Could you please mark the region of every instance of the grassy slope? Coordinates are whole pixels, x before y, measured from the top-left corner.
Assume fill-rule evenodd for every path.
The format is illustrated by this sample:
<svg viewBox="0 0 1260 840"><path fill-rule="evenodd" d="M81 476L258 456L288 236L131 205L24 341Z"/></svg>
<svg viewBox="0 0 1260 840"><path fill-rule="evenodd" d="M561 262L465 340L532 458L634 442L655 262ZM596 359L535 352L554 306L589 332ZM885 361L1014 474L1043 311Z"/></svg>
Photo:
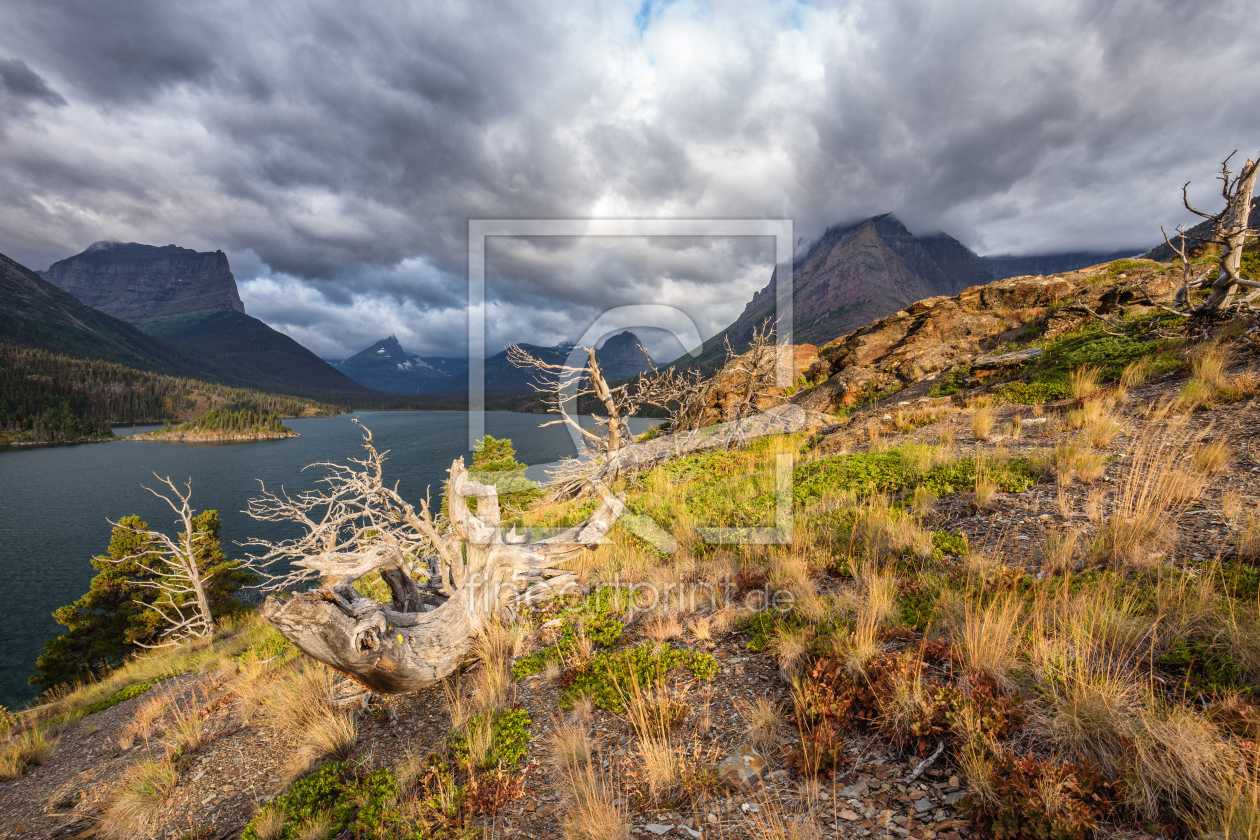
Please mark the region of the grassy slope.
<svg viewBox="0 0 1260 840"><path fill-rule="evenodd" d="M959 816L986 836L1085 836L1098 824L1185 831L1228 824L1231 836L1248 836L1259 815L1253 745L1260 733L1260 713L1252 699L1260 687L1260 519L1246 503L1255 486L1232 448L1260 386L1246 343L1227 337L1225 342L1150 348L1176 357L1177 367L1162 373L1127 363L1109 386L1096 375L1068 376L1076 403L1035 423L991 390L908 410L876 404L821 442L785 436L663 465L625 486L630 513L605 545L572 561L587 583L676 593L649 605L639 594L533 611L525 638L495 630L468 685L447 697L459 743L478 741L476 720L489 721L482 757L509 727L494 710L514 698L539 714L570 703L576 714L554 724L556 750L531 742L541 757L558 756L546 783L570 799L549 815L533 818L495 767L446 759L443 793L463 803L440 820L477 823L489 808L542 832L599 826L606 836L673 810L692 823L713 812L722 837L778 837L774 827L850 818L810 809L820 789L861 779L865 792L845 795L859 820L865 807L927 822ZM711 768L733 742L752 739L775 768L791 766L793 781L760 798L761 812L728 814ZM773 525L774 464L782 454L795 455L792 538L783 545L720 546L704 540L704 528ZM947 749L925 780L958 776L970 799L921 812L895 790L883 799L889 766L902 776L939 742ZM650 663L668 658L671 638L697 651L738 649L745 665L725 657L722 672L681 670L666 699L599 675L615 673L657 681ZM270 693L323 707L292 692L304 666L282 657L272 666L233 666L222 693L245 706ZM795 724L789 729L771 701L709 715L716 698L745 691L743 676L762 662L794 681ZM48 711L66 715L172 667L146 656L107 683ZM593 505L576 500L513 514L536 525L579 521ZM541 675L508 686L496 674L532 648ZM610 729L608 770L579 760ZM652 544L644 516L671 532L678 546L669 553ZM436 788L421 785L397 795L431 809ZM277 806L293 828L302 815L296 792ZM761 593L771 593L781 609L753 612ZM564 686L590 689L594 712ZM1088 328L1068 337L1078 349L1090 345ZM761 685L764 697L782 697L790 688ZM367 804L358 804L353 819L376 819ZM604 697L617 700L620 712L600 711ZM411 725L409 706L399 705L400 724ZM474 791L502 793L488 806ZM359 730L378 732L370 718L361 717ZM402 761L391 778L412 778ZM826 782L832 765L843 782Z"/></svg>

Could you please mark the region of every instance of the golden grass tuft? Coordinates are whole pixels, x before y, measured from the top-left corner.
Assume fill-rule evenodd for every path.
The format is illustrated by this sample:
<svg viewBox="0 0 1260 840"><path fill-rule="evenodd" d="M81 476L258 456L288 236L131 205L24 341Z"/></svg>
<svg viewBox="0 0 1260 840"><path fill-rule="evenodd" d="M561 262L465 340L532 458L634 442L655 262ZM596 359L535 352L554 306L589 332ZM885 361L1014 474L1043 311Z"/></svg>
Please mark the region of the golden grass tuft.
<svg viewBox="0 0 1260 840"><path fill-rule="evenodd" d="M325 666L315 663L303 663L288 674L274 681L264 702L269 715L279 730L297 734L300 740L289 771L297 776L324 758L344 759L349 756L357 740L357 729L353 716L331 706L332 671Z"/></svg>
<svg viewBox="0 0 1260 840"><path fill-rule="evenodd" d="M1192 450L1191 457L1195 469L1204 474L1215 474L1219 472L1225 467L1229 460L1231 452L1229 445L1223 439L1199 445Z"/></svg>
<svg viewBox="0 0 1260 840"><path fill-rule="evenodd" d="M1080 531L1072 530L1055 530L1048 533L1037 549L1036 556L1042 571L1049 575L1059 575L1068 573L1074 569L1076 548L1080 535Z"/></svg>
<svg viewBox="0 0 1260 840"><path fill-rule="evenodd" d="M647 622L644 627L644 634L651 640L660 642L678 638L683 635L683 627L676 616L664 616L655 618Z"/></svg>
<svg viewBox="0 0 1260 840"><path fill-rule="evenodd" d="M263 808L259 814L251 822L255 837L259 840L278 840L285 826L285 818L283 810L279 807L274 805L270 805Z"/></svg>
<svg viewBox="0 0 1260 840"><path fill-rule="evenodd" d="M767 697L760 697L751 702L736 701L736 708L745 723L744 731L749 741L764 754L777 746L779 732L784 723L782 711L777 703Z"/></svg>
<svg viewBox="0 0 1260 840"><path fill-rule="evenodd" d="M178 781L178 774L172 760L165 759L145 759L132 766L125 776L122 789L106 812L100 826L100 836L107 838L136 838L152 836L159 813L168 800Z"/></svg>
<svg viewBox="0 0 1260 840"><path fill-rule="evenodd" d="M1075 399L1083 401L1094 395L1098 391L1101 372L1101 367L1083 367L1072 370L1069 374L1069 382Z"/></svg>
<svg viewBox="0 0 1260 840"><path fill-rule="evenodd" d="M994 416L993 409L987 405L976 408L973 412L971 418L971 428L976 441L987 441L992 431L994 423Z"/></svg>
<svg viewBox="0 0 1260 840"><path fill-rule="evenodd" d="M1120 380L1121 388L1128 389L1139 386L1149 380L1154 368L1153 360L1149 357L1143 357L1128 364L1122 373Z"/></svg>
<svg viewBox="0 0 1260 840"><path fill-rule="evenodd" d="M1147 568L1158 562L1171 545L1173 533L1169 524L1201 486L1189 480L1178 464L1184 454L1178 437L1179 429L1171 428L1144 438L1130 449L1128 470L1122 479L1112 515L1101 521L1092 546L1095 562L1107 563L1119 568Z"/></svg>
<svg viewBox="0 0 1260 840"><path fill-rule="evenodd" d="M1203 346L1194 354L1191 360L1191 371L1193 379L1199 380L1209 385L1215 390L1223 389L1229 384L1226 375L1226 371L1228 364L1228 348L1218 343L1212 343Z"/></svg>
<svg viewBox="0 0 1260 840"><path fill-rule="evenodd" d="M1022 602L1013 596L999 596L992 599L984 607L969 597L964 601L961 620L949 628L954 654L966 673L987 678L1006 688L1013 687L1012 673L1017 663L1018 648L1024 624Z"/></svg>
<svg viewBox="0 0 1260 840"><path fill-rule="evenodd" d="M1239 560L1252 561L1260 560L1260 511L1252 510L1246 516L1239 525L1238 531L1235 542L1236 554Z"/></svg>
<svg viewBox="0 0 1260 840"><path fill-rule="evenodd" d="M49 736L48 732L44 727L36 726L25 726L16 733L10 732L0 749L0 779L13 779L22 775L29 766L42 766L55 749L58 739Z"/></svg>

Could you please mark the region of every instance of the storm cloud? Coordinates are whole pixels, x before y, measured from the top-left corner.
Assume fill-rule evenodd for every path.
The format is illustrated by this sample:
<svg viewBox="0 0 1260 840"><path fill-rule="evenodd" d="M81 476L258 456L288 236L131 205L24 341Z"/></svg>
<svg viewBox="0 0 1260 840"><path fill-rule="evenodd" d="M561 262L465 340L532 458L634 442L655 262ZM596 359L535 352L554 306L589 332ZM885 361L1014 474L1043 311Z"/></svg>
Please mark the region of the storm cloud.
<svg viewBox="0 0 1260 840"><path fill-rule="evenodd" d="M744 2L468 3L169 3L162 0L0 0L0 251L38 269L104 238L227 251L248 310L325 356L343 357L393 331L407 348L431 355L463 352L469 218L791 218L803 240L831 225L891 210L917 232L946 231L981 253L1151 247L1163 226L1186 220L1178 202L1181 183L1192 178L1191 197L1211 205L1221 157L1260 151L1260 22L1247 2L945 2L902 0L838 3ZM768 278L774 253L764 240L491 240L488 246L489 343L574 341L604 308L662 301L686 310L706 337L728 324Z"/></svg>

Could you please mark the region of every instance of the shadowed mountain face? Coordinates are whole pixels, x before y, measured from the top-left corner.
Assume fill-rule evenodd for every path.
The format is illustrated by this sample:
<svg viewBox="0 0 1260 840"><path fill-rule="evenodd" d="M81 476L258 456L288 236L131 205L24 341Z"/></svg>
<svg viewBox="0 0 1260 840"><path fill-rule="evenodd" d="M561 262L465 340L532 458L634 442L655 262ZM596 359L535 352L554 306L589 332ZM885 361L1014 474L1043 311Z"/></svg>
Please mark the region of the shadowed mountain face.
<svg viewBox="0 0 1260 840"><path fill-rule="evenodd" d="M915 236L895 217L888 213L854 225L832 227L793 264L793 343L823 344L868 323L899 310L920 299L957 293L970 286L991 282L993 277L977 264L975 255L958 241L943 233ZM754 296L736 322L707 342L698 364L714 367L723 360L725 339L740 352L749 345L753 330L775 314L777 278L773 274L769 284Z"/></svg>
<svg viewBox="0 0 1260 840"><path fill-rule="evenodd" d="M79 254L53 264L43 275L46 280L69 292L91 307L141 327L155 321L228 311L245 312L225 254L221 251L202 253L172 245L157 247L133 243L98 242Z"/></svg>
<svg viewBox="0 0 1260 840"><path fill-rule="evenodd" d="M199 372L195 364L180 351L122 321L89 307L73 296L41 278L27 268L0 254L0 341L17 346L37 348L78 358L102 359L146 371L184 376L196 376Z"/></svg>
<svg viewBox="0 0 1260 840"><path fill-rule="evenodd" d="M69 292L84 303L127 322L183 352L203 370L205 376L266 391L337 400L351 400L370 391L332 367L290 337L246 314L224 252L202 253L171 245L159 247L133 243L97 243L82 253L53 264L43 278Z"/></svg>

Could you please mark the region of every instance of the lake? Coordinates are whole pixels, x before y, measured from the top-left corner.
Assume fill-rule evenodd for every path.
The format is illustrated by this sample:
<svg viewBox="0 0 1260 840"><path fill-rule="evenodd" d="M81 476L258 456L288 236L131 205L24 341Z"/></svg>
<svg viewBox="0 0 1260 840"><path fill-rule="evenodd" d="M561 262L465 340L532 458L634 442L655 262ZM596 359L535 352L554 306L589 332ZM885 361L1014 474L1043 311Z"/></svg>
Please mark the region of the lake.
<svg viewBox="0 0 1260 840"><path fill-rule="evenodd" d="M470 463L466 412L364 412L332 418L286 420L302 437L271 441L213 444L115 441L45 447L0 447L0 571L4 579L5 609L0 614L0 704L13 708L27 704L37 693L27 682L44 641L64 629L51 618L51 610L70 603L86 592L95 572L88 560L107 549L113 519L136 513L153 528L175 535L173 511L141 486L157 487L153 473L181 482L192 478L194 509L217 509L223 519L223 549L230 558L244 556L237 544L255 536L274 541L296 535L291 525L256 522L243 512L247 499L259 492L258 480L293 491L311 488L322 472L303 467L321 461L342 462L363 453L361 431L350 419L356 417L372 430L378 450L390 450L385 466L388 482L398 481L402 496L414 502L431 490L435 505L452 459L462 455ZM492 412L485 414L487 434L513 439L519 461L531 465L530 478L545 478L541 466L575 454L568 432L561 426L539 427L552 416ZM632 432L641 433L658 421L631 419ZM130 435L132 426L119 427L115 434ZM140 426L138 432L158 427Z"/></svg>

